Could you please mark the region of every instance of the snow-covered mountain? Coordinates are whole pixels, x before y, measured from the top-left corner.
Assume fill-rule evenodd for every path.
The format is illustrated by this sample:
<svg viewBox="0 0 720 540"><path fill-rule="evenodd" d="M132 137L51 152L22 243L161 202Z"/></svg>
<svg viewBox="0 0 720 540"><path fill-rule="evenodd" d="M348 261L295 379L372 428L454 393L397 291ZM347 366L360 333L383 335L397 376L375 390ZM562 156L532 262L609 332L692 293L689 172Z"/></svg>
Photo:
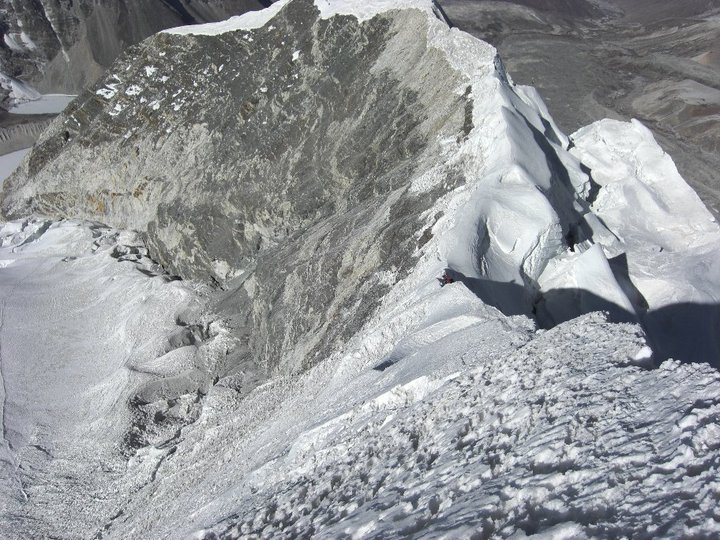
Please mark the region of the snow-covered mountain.
<svg viewBox="0 0 720 540"><path fill-rule="evenodd" d="M123 55L102 79L56 119L4 187L2 209L9 221L0 233L1 363L3 382L2 535L119 538L320 537L665 536L719 534L720 376L712 365L719 362L720 228L640 122L600 121L567 137L556 126L536 90L512 83L493 47L449 26L430 0L360 3L335 0L288 0L219 24L179 28L154 36ZM439 286L443 272L454 282Z"/></svg>

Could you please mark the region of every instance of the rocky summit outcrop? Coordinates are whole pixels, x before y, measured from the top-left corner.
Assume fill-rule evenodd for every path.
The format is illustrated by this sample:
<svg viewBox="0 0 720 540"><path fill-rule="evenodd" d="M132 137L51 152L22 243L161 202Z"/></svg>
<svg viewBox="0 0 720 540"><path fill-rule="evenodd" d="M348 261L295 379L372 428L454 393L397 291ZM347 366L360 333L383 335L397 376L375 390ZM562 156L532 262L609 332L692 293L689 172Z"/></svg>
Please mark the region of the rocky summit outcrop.
<svg viewBox="0 0 720 540"><path fill-rule="evenodd" d="M272 7L218 24L187 27L160 34L129 50L106 75L54 121L2 191L2 211L11 220L0 229L0 492L0 538L124 538L499 537L718 536L720 378L713 366L678 362L720 359L720 228L642 123L601 120L566 137L556 126L536 90L512 83L493 47L449 26L431 0L283 0Z"/></svg>
<svg viewBox="0 0 720 540"><path fill-rule="evenodd" d="M254 306L251 323L265 339L252 347L269 363L291 349L299 364L312 358L327 341L341 341L357 330L387 289L413 265L415 249L432 235L415 238L434 199L465 182L462 167L447 165L442 184L421 193L410 190L411 181L443 163L451 148L459 146L473 128L470 80L452 66L444 54L427 43L430 22L424 12L413 10L390 12L363 22L347 15L324 19L311 0L297 0L286 5L267 26L212 35L159 34L125 54L98 85L78 98L41 138L29 162L7 187L6 212L10 215L38 212L60 216L76 215L142 231L152 253L167 269L184 277L227 284L231 288L246 275L252 275L235 293ZM494 50L480 44L487 70L494 72ZM297 347L303 335L306 347Z"/></svg>
<svg viewBox="0 0 720 540"><path fill-rule="evenodd" d="M0 4L0 73L31 83L41 91L75 93L82 91L87 84L94 82L125 48L163 29L175 26L216 21L268 5L270 1L254 0L74 0L3 0Z"/></svg>
<svg viewBox="0 0 720 540"><path fill-rule="evenodd" d="M573 144L556 127L536 91L512 84L492 47L448 26L436 4L421 0L363 6L337 1L292 0L222 23L160 33L126 52L94 87L80 96L48 129L18 171L4 186L2 209L7 218L32 214L87 219L141 232L151 255L172 274L221 286L213 309L227 320L237 341L218 375L227 375L248 362L268 372L301 370L338 351L368 321L391 289L432 281L446 268L482 299L506 313L535 315L541 324L552 325L587 311L607 309L623 320L634 320L652 307L631 282L634 260L653 260L669 246L689 259L684 235L658 240L659 249L633 232L607 226L608 216L637 197L680 200L698 216L708 213L668 162L656 173L654 142L641 127L621 126L616 136L647 141L642 154L615 156L617 151L599 147L601 158L637 161L629 170L650 171L623 179L625 198L602 203L613 188L593 182L590 169L568 150ZM697 244L717 242L717 225L708 220L697 226ZM648 222L673 220L664 203L646 208ZM671 179L665 193L656 186L663 173Z"/></svg>

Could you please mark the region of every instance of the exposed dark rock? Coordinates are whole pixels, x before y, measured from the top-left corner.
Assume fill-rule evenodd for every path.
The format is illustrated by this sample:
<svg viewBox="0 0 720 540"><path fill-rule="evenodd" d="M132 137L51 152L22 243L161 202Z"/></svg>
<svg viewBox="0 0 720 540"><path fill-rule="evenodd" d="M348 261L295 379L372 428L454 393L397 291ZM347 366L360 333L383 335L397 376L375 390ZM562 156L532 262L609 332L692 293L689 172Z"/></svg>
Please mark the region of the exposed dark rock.
<svg viewBox="0 0 720 540"><path fill-rule="evenodd" d="M462 175L449 170L442 188L420 194L408 192L410 180L439 163L439 139L462 140L472 127L470 95L453 92L464 80L437 49L427 47L424 38L428 22L425 14L411 10L378 16L363 23L348 15L321 19L311 0L294 0L266 27L211 36L160 34L129 50L97 85L74 102L41 138L24 170L7 183L4 209L8 216L37 212L59 216L83 217L142 231L152 255L173 274L223 285L229 292L221 293L217 309L233 322L240 346L228 361L227 372L251 357L268 371L282 362L296 369L330 353L366 322L387 289L413 265L421 214L437 196L463 182Z"/></svg>

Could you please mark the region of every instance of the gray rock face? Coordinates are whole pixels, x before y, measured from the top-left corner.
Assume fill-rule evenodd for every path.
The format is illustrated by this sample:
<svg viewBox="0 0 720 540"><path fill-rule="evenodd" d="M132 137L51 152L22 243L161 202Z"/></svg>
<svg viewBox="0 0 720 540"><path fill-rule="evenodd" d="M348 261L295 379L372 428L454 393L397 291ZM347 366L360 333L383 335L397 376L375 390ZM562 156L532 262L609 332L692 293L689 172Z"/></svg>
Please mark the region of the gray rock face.
<svg viewBox="0 0 720 540"><path fill-rule="evenodd" d="M10 76L30 82L43 91L78 93L89 83L94 82L125 48L160 30L179 25L220 20L270 4L259 0L116 0L4 0L0 5L0 29L3 38L0 47L0 70Z"/></svg>
<svg viewBox="0 0 720 540"><path fill-rule="evenodd" d="M60 217L73 215L142 231L150 251L167 269L184 277L223 284L230 292L220 298L217 308L233 321L240 345L228 362L228 371L248 356L268 370L280 364L299 369L317 355L326 356L366 321L384 292L413 265L421 214L438 195L464 181L450 166L442 187L417 195L408 191L410 180L442 161L438 140L460 141L472 127L472 103L469 96L453 92L464 80L439 51L426 45L427 15L415 10L390 12L360 24L355 17L337 16L323 20L310 0L294 0L263 28L211 36L181 36L162 33L129 50L94 88L77 99L47 131L20 172L6 184L4 211L9 216L38 212Z"/></svg>

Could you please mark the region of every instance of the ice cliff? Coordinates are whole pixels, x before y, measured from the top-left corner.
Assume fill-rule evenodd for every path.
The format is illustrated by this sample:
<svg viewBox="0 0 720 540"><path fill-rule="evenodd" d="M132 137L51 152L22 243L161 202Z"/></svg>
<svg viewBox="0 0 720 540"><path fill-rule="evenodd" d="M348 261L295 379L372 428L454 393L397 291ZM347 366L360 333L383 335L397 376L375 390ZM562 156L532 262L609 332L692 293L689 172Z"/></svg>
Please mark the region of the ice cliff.
<svg viewBox="0 0 720 540"><path fill-rule="evenodd" d="M57 516L42 517L46 494L21 468L24 458L43 479L65 474L92 493L113 492L84 517L83 503L62 499L74 536L93 530L115 537L307 536L501 535L544 533L568 536L710 534L718 531L720 381L713 367L678 362L718 362L720 228L639 122L602 121L567 137L555 125L537 92L514 84L492 47L448 26L439 7L426 0L356 3L333 0L292 0L221 23L165 31L128 50L97 83L57 118L3 189L2 211L11 222L3 231L3 264L18 271L3 303L22 293L23 253L39 251L66 271L92 261L145 280L184 291L191 300L168 302L169 318L152 334L169 335L165 347L138 329L123 328L119 342L126 355L85 384L114 396L113 421L98 456L69 438L31 427L49 415L12 396L30 384L15 372L4 391L15 427L6 429L8 472L25 494L11 499L12 523L26 526L22 508L50 532L68 522ZM107 469L100 480L37 455L35 446ZM85 409L93 394L76 402L78 433L103 434L102 417ZM107 295L126 309L152 302L154 291L128 295L108 281ZM2 365L23 365L29 354L17 346ZM456 282L441 289L437 280L445 270ZM73 252L72 258L53 251L53 239ZM81 249L83 233L95 238L92 249ZM59 353L87 363L70 348ZM106 227L137 231L137 239ZM657 495L658 486L683 497Z"/></svg>

